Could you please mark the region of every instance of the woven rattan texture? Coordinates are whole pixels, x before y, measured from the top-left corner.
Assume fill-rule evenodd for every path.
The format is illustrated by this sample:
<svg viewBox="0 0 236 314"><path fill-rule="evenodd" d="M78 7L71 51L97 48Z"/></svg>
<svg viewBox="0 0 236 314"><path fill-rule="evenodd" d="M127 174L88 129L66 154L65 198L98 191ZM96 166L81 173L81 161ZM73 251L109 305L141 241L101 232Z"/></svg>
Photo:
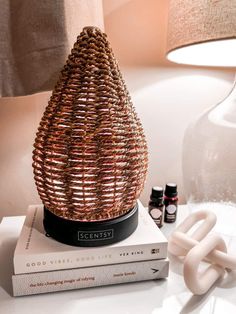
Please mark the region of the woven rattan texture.
<svg viewBox="0 0 236 314"><path fill-rule="evenodd" d="M89 221L98 221L114 218L126 213L135 205L143 187L147 170L147 147L143 129L134 109L128 92L122 77L117 63L105 34L95 27L86 27L77 39L47 106L39 126L34 145L33 158L34 176L38 192L42 201L47 208L56 215L70 220Z"/></svg>

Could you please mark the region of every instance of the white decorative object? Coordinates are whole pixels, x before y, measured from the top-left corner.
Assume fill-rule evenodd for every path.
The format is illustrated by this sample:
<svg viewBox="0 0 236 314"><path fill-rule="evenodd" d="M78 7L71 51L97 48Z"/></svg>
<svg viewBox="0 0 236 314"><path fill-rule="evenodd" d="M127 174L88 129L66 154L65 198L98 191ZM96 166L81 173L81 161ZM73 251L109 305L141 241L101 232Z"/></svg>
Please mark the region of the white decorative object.
<svg viewBox="0 0 236 314"><path fill-rule="evenodd" d="M225 273L225 269L236 269L236 256L230 255L227 254L227 248L223 239L218 235L213 233L209 234L216 222L216 215L209 211L202 210L191 214L182 222L170 236L168 247L168 251L175 256L184 256L184 267L183 271L185 283L193 294L200 295L208 291L217 279ZM203 260L212 264L202 273L198 272L199 264ZM193 226L194 227L199 221L203 221L200 224L191 235L187 234Z"/></svg>

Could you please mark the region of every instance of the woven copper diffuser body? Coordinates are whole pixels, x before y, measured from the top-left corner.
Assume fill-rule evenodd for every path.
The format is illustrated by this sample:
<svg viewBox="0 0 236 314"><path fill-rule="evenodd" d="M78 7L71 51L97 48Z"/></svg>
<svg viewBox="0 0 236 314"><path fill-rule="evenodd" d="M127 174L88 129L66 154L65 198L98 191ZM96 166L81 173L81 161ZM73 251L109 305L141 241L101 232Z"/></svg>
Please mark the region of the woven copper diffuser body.
<svg viewBox="0 0 236 314"><path fill-rule="evenodd" d="M95 27L85 27L77 39L54 89L39 126L35 141L33 155L33 162L34 176L38 192L44 205L44 227L47 233L60 242L80 246L95 246L107 244L122 240L128 236L136 229L138 222L137 200L142 190L146 176L147 168L147 146L142 126L135 112L128 92L122 77L117 63L105 34Z"/></svg>

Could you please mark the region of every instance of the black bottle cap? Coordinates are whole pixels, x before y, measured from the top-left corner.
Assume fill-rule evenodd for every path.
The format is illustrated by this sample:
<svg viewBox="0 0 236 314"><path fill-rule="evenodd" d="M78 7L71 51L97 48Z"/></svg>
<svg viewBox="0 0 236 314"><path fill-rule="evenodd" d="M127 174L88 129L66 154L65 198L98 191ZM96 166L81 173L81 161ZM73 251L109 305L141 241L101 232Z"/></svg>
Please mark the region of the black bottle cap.
<svg viewBox="0 0 236 314"><path fill-rule="evenodd" d="M177 196L177 184L173 183L168 183L167 185L166 183L165 191L165 195L169 197L173 197Z"/></svg>
<svg viewBox="0 0 236 314"><path fill-rule="evenodd" d="M154 199L158 199L163 197L163 188L159 186L156 186L152 188L151 198Z"/></svg>

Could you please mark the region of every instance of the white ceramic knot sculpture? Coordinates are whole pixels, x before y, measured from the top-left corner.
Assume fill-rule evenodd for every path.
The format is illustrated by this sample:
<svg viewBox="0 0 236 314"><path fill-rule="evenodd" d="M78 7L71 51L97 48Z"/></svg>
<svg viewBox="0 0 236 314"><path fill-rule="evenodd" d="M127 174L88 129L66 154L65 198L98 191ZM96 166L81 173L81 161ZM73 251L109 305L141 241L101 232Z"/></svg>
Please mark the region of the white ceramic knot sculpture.
<svg viewBox="0 0 236 314"><path fill-rule="evenodd" d="M193 294L200 295L208 291L209 289L218 278L224 274L226 269L236 269L236 256L230 255L227 254L227 248L225 242L218 234L210 233L217 220L215 214L209 211L199 211L189 215L175 230L170 237L168 247L168 251L175 256L184 256L184 267L183 271L185 283L186 285ZM199 272L199 263L204 260L212 264L202 273ZM186 233L197 223L202 220L202 221L192 234L191 236Z"/></svg>

